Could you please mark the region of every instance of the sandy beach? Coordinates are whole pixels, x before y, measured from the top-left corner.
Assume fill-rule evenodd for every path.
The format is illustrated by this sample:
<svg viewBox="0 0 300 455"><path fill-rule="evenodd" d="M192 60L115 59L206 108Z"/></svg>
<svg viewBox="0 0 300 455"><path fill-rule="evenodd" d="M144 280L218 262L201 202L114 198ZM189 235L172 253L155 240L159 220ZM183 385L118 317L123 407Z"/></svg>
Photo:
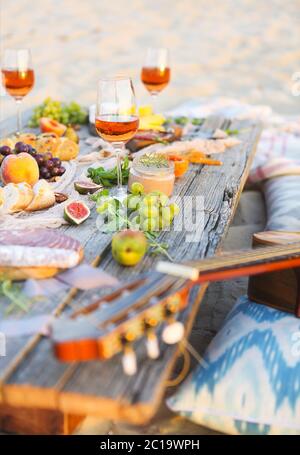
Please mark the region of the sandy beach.
<svg viewBox="0 0 300 455"><path fill-rule="evenodd" d="M162 109L171 108L184 100L202 96L220 95L237 97L248 102L269 105L282 113L295 113L299 108L299 99L291 94L292 74L300 69L300 32L299 27L300 9L298 0L272 0L264 3L257 0L227 1L214 0L209 2L202 0L162 0L157 7L147 0L133 0L128 4L121 0L109 1L88 0L84 2L77 0L19 0L7 3L1 0L1 56L5 47L31 47L36 75L36 85L24 103L26 108L40 102L47 96L68 100L74 99L83 104L90 104L95 101L97 80L104 75L120 73L131 75L134 79L138 100L141 104L149 102L149 96L139 80L140 70L147 46L167 46L171 52L172 82L158 99L158 106ZM1 91L1 120L15 112L14 102Z"/></svg>

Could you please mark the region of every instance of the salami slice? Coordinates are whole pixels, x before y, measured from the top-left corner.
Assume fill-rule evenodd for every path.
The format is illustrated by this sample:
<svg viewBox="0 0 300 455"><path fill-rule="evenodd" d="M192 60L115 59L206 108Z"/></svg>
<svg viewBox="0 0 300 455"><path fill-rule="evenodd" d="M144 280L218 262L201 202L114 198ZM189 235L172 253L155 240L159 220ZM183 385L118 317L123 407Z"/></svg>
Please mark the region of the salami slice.
<svg viewBox="0 0 300 455"><path fill-rule="evenodd" d="M54 276L57 272L74 267L80 262L83 256L83 250L81 244L77 240L58 231L49 229L9 230L0 230L0 276L7 276L13 279L21 279L30 277L43 278Z"/></svg>

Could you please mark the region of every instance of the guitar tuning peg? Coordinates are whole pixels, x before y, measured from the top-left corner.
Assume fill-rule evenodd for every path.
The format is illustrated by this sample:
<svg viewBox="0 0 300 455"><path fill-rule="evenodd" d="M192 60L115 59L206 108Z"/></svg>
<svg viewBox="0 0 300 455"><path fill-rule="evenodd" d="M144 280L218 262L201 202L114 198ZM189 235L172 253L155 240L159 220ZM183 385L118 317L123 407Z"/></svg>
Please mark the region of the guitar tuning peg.
<svg viewBox="0 0 300 455"><path fill-rule="evenodd" d="M137 371L137 362L136 355L131 345L125 345L124 348L123 352L122 361L123 370L126 375L131 376L135 375Z"/></svg>
<svg viewBox="0 0 300 455"><path fill-rule="evenodd" d="M170 345L175 344L182 340L184 336L184 325L180 322L175 319L176 307L171 301L165 308L165 314L166 324L167 324L164 328L162 332L162 339L165 343Z"/></svg>
<svg viewBox="0 0 300 455"><path fill-rule="evenodd" d="M149 358L154 360L158 358L160 354L159 345L157 337L155 332L155 328L157 325L157 320L154 318L147 318L144 322L146 338L146 344L147 354Z"/></svg>
<svg viewBox="0 0 300 455"><path fill-rule="evenodd" d="M147 354L149 358L154 360L158 358L160 354L159 345L157 337L154 331L153 330L149 330L147 334L147 338L146 343Z"/></svg>
<svg viewBox="0 0 300 455"><path fill-rule="evenodd" d="M167 322L167 326L163 328L162 335L162 339L166 344L170 345L175 344L182 340L184 335L184 326L181 322L174 320L172 321Z"/></svg>

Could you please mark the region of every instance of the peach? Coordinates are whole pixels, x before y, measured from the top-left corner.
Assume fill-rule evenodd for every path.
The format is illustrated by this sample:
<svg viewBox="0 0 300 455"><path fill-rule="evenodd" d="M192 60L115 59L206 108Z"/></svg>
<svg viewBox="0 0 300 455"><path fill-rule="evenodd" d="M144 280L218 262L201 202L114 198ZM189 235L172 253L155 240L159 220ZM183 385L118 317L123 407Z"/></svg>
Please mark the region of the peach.
<svg viewBox="0 0 300 455"><path fill-rule="evenodd" d="M13 183L27 183L32 186L39 180L39 169L38 165L36 161L32 156L27 153L21 153L17 155L13 154L6 156L2 162L1 169L1 177L4 184Z"/></svg>
<svg viewBox="0 0 300 455"><path fill-rule="evenodd" d="M39 122L41 131L44 133L49 133L53 132L57 134L58 136L62 136L66 131L67 127L63 124L62 124L57 121L50 118L45 117L41 117Z"/></svg>

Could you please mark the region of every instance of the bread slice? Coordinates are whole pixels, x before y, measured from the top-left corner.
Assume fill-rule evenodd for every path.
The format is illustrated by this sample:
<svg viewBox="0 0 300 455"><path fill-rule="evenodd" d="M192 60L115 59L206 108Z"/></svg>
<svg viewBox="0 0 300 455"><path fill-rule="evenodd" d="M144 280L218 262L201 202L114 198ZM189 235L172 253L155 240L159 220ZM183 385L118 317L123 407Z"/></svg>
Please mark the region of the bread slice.
<svg viewBox="0 0 300 455"><path fill-rule="evenodd" d="M36 211L48 208L55 204L55 194L49 183L45 180L39 180L33 187L33 197L28 206L24 209L27 211Z"/></svg>
<svg viewBox="0 0 300 455"><path fill-rule="evenodd" d="M24 210L30 203L33 198L33 191L30 185L26 183L22 183L18 184L8 183L2 190L2 196L3 200L2 207L2 212L10 214L18 212Z"/></svg>
<svg viewBox="0 0 300 455"><path fill-rule="evenodd" d="M29 184L24 182L25 183L20 183L16 186L18 186L21 197L21 200L22 210L26 209L26 208L31 202L34 196L34 193L32 188Z"/></svg>

